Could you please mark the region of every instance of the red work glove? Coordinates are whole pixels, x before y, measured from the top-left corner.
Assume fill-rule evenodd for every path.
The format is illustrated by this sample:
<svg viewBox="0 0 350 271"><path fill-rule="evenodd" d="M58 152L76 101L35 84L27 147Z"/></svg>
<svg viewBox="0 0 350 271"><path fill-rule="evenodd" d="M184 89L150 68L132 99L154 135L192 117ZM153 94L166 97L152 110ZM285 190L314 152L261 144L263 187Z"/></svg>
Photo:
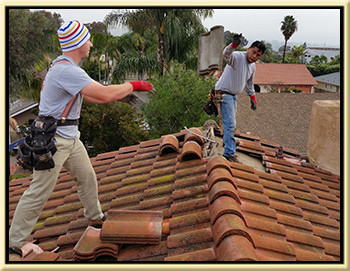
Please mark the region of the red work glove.
<svg viewBox="0 0 350 271"><path fill-rule="evenodd" d="M252 99L250 100L251 102L251 108L252 110L256 110L257 106L257 102L255 96L255 95L249 97Z"/></svg>
<svg viewBox="0 0 350 271"><path fill-rule="evenodd" d="M233 40L231 44L232 48L236 49L241 43L242 41L242 33L238 34L236 34L233 36Z"/></svg>
<svg viewBox="0 0 350 271"><path fill-rule="evenodd" d="M130 81L130 83L131 83L133 87L133 91L151 91L153 90L153 86L150 82L144 81Z"/></svg>

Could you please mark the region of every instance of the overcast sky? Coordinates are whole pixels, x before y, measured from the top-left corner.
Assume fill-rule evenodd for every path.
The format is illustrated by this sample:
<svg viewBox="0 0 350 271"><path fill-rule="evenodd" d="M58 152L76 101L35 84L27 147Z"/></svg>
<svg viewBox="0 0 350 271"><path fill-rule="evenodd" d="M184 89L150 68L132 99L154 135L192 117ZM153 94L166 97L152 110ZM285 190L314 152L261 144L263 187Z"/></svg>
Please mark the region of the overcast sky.
<svg viewBox="0 0 350 271"><path fill-rule="evenodd" d="M308 46L317 46L340 47L341 29L340 23L341 17L341 9L314 8L290 9L257 8L247 9L243 8L233 9L228 9L214 9L214 16L205 20L202 24L209 29L216 25L223 25L225 30L241 33L246 37L250 44L255 40L265 40L271 42L275 50L279 43L283 45L284 37L280 31L281 23L286 15L293 15L298 24L298 31L296 31L288 42L291 45L295 44L300 45L306 42ZM103 21L104 17L114 9L45 9L60 14L64 21L75 19L83 23L89 23L95 21ZM111 30L112 34L119 35L125 33L127 29L115 29Z"/></svg>

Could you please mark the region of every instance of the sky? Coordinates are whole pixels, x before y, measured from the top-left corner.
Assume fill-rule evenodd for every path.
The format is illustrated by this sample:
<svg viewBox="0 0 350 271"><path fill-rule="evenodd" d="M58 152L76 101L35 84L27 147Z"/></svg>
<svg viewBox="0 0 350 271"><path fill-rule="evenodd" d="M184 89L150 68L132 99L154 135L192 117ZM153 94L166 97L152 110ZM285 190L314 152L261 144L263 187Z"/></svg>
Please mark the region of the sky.
<svg viewBox="0 0 350 271"><path fill-rule="evenodd" d="M341 10L328 8L303 8L299 9L273 8L245 8L229 9L225 8L223 9L214 9L214 16L203 21L203 25L209 30L216 25L222 25L226 31L241 33L246 37L249 46L254 40L264 40L269 42L273 45L273 49L277 50L284 42L284 37L280 29L281 23L286 15L292 15L298 24L298 29L288 41L288 45L302 45L305 41L308 46L336 47L340 47L342 33L340 24L341 16ZM103 21L104 17L114 9L94 9L45 9L51 12L55 12L60 14L64 21L75 19L83 23L90 23L94 21ZM112 35L120 35L128 31L126 28L120 29L111 29Z"/></svg>

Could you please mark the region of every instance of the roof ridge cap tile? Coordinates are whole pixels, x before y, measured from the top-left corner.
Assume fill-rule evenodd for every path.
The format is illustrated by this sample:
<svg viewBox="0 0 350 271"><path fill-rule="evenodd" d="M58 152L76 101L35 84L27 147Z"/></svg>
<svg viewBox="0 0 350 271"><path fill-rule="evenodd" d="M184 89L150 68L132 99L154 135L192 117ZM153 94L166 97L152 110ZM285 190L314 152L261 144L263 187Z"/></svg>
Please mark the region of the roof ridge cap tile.
<svg viewBox="0 0 350 271"><path fill-rule="evenodd" d="M180 162L197 159L202 159L202 147L195 141L192 140L185 142L182 148L181 154L180 157Z"/></svg>
<svg viewBox="0 0 350 271"><path fill-rule="evenodd" d="M215 250L222 243L225 238L231 235L239 235L246 238L249 241L253 248L255 248L255 245L253 240L251 236L248 232L248 230L242 218L234 214L224 214L218 218L216 222L212 227L213 236L215 245Z"/></svg>
<svg viewBox="0 0 350 271"><path fill-rule="evenodd" d="M161 140L158 151L159 156L173 152L179 152L179 142L177 138L172 134L168 135L163 135L161 138Z"/></svg>
<svg viewBox="0 0 350 271"><path fill-rule="evenodd" d="M209 174L216 168L221 167L227 169L231 174L232 175L230 164L228 162L225 158L221 156L216 156L218 157L213 157L209 159L207 163L206 168L207 175L211 175Z"/></svg>
<svg viewBox="0 0 350 271"><path fill-rule="evenodd" d="M189 141L193 141L197 142L202 148L204 145L204 141L202 137L203 135L200 129L198 128L193 127L188 129L190 132L187 131L187 133L185 135L184 141L185 143Z"/></svg>

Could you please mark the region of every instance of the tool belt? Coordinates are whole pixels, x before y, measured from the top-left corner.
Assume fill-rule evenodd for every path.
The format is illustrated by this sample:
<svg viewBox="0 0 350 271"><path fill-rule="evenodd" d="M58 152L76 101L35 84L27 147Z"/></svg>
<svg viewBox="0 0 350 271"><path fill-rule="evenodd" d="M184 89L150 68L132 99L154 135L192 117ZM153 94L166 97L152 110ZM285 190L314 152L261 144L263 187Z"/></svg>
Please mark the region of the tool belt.
<svg viewBox="0 0 350 271"><path fill-rule="evenodd" d="M79 119L62 119L57 121L57 126L66 126L75 125L79 125Z"/></svg>
<svg viewBox="0 0 350 271"><path fill-rule="evenodd" d="M225 94L233 96L237 96L236 95L226 91L219 91L221 90L217 91L222 94L221 95Z"/></svg>
<svg viewBox="0 0 350 271"><path fill-rule="evenodd" d="M20 162L28 166L31 166L35 168L35 170L42 170L54 168L55 164L52 157L55 153L57 151L56 144L54 137L57 127L57 119L52 117L42 116L38 116L31 125L30 130L31 130L30 134L25 137L24 143L19 146L17 157Z"/></svg>

